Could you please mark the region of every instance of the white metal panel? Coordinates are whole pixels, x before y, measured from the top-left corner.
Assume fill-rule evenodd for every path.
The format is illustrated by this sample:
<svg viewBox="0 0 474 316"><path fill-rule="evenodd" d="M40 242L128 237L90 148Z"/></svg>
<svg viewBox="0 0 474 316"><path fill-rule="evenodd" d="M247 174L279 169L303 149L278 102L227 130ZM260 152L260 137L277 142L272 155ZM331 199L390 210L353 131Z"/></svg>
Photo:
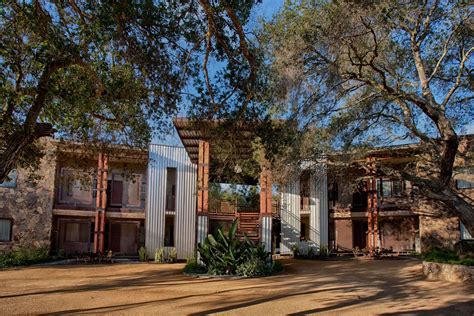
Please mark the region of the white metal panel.
<svg viewBox="0 0 474 316"><path fill-rule="evenodd" d="M301 226L300 217L300 181L298 176L290 181L286 185L282 186L283 190L281 193L281 237L280 254L292 254L291 246L300 242L300 230Z"/></svg>
<svg viewBox="0 0 474 316"><path fill-rule="evenodd" d="M272 233L271 235L272 225L272 217L270 216L262 216L261 221L261 232L260 237L261 235L261 241L265 248L266 252L271 252L272 245L271 242Z"/></svg>
<svg viewBox="0 0 474 316"><path fill-rule="evenodd" d="M156 249L164 247L165 214L166 192L166 176L167 168L176 168L177 175L176 184L176 202L175 225L175 245L179 259L184 259L194 256L195 244L196 214L196 182L197 166L191 162L184 148L164 145L159 145L151 144L149 151L147 206L146 213L146 234L145 243L150 255L153 256Z"/></svg>
<svg viewBox="0 0 474 316"><path fill-rule="evenodd" d="M198 243L203 243L205 240L208 234L208 216L204 215L199 215L198 218L198 226L197 233Z"/></svg>
<svg viewBox="0 0 474 316"><path fill-rule="evenodd" d="M310 188L310 225L309 240L316 244L318 250L321 246L328 247L328 201L327 178L327 171L326 166L321 164L322 165L317 166L315 173L310 178L311 183Z"/></svg>

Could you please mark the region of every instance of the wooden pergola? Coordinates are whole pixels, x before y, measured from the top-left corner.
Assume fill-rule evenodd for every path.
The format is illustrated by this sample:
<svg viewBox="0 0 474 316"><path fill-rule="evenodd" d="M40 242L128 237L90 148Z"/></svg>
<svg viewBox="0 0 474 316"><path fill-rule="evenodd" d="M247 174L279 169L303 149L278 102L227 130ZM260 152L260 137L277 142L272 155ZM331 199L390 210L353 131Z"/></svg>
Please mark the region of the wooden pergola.
<svg viewBox="0 0 474 316"><path fill-rule="evenodd" d="M197 185L198 199L197 210L198 214L207 214L209 211L209 197L208 192L210 175L212 171L211 167L213 163L212 152L213 143L220 138L212 133L223 123L220 121L196 122L185 118L175 118L173 123L191 161L197 165ZM253 150L251 145L252 141L255 136L250 126L243 124L239 126L239 131L233 140L237 150L234 154L233 159L247 159L251 157ZM267 214L271 216L272 185L271 178L271 171L262 166L258 183L260 184L260 214Z"/></svg>

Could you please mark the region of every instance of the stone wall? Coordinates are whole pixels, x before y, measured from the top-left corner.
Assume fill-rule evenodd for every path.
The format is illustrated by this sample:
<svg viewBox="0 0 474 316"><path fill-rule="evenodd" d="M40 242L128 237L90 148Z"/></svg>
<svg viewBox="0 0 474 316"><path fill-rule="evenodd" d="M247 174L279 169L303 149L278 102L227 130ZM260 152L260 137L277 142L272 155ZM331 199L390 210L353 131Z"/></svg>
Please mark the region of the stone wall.
<svg viewBox="0 0 474 316"><path fill-rule="evenodd" d="M460 239L460 234L459 219L455 217L448 218L431 215L421 215L419 221L421 245L421 252L425 252L435 248L444 248L453 250L456 243L458 243Z"/></svg>
<svg viewBox="0 0 474 316"><path fill-rule="evenodd" d="M423 262L423 272L426 277L431 280L444 280L446 281L462 283L462 282L471 283L474 281L474 267L470 266L457 265L453 264L448 264L429 262Z"/></svg>
<svg viewBox="0 0 474 316"><path fill-rule="evenodd" d="M54 195L54 188L56 161L55 148L54 143L46 140L44 143L46 155L41 161L39 168L34 174L36 179L32 179L29 171L24 169L17 170L17 177L16 186L11 188L0 187L0 218L7 218L12 220L12 240L9 242L0 242L0 251L13 249L21 246L30 247L48 247L49 249L52 221L52 214Z"/></svg>

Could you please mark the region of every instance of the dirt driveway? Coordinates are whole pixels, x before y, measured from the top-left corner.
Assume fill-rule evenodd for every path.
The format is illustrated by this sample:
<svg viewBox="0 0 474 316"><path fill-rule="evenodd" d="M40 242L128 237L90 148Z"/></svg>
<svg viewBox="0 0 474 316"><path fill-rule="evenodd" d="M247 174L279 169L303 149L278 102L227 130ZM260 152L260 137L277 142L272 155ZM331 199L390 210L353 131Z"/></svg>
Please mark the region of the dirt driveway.
<svg viewBox="0 0 474 316"><path fill-rule="evenodd" d="M414 315L422 314L457 315L474 315L474 288L469 286L435 281L425 281L421 275L421 266L418 261L410 260L388 261L319 261L285 260L285 273L267 278L231 280L194 278L181 274L182 264L168 265L144 264L122 264L90 266L44 266L0 271L0 314L31 313L39 314L48 313L67 314L71 313L186 314L222 313L226 314L249 315L309 314L310 313L364 315L376 314L381 315L401 314Z"/></svg>

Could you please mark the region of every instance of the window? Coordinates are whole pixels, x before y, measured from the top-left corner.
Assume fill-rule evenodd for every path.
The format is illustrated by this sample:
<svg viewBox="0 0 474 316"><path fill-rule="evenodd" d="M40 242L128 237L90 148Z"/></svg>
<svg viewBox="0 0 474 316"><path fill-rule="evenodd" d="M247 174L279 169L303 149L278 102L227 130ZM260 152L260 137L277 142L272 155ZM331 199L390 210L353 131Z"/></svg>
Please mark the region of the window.
<svg viewBox="0 0 474 316"><path fill-rule="evenodd" d="M11 241L12 221L11 219L0 219L0 241L6 242L7 241Z"/></svg>
<svg viewBox="0 0 474 316"><path fill-rule="evenodd" d="M17 176L17 172L16 170L12 170L8 175L6 180L2 182L0 182L0 187L3 187L12 188L16 187Z"/></svg>
<svg viewBox="0 0 474 316"><path fill-rule="evenodd" d="M124 182L122 176L119 174L112 174L111 188L110 191L111 192L110 197L110 205L113 206L122 206L123 194L123 188Z"/></svg>
<svg viewBox="0 0 474 316"><path fill-rule="evenodd" d="M368 193L366 187L367 189L367 183L366 181L362 181L358 183L357 183L355 188L353 189L352 200L352 206L355 207L367 207L368 205Z"/></svg>
<svg viewBox="0 0 474 316"><path fill-rule="evenodd" d="M166 216L165 219L165 236L164 246L167 247L174 247L174 216Z"/></svg>
<svg viewBox="0 0 474 316"><path fill-rule="evenodd" d="M474 188L474 182L467 181L463 180L456 180L456 188L459 189L470 189Z"/></svg>
<svg viewBox="0 0 474 316"><path fill-rule="evenodd" d="M471 240L473 239L471 235L468 230L467 230L462 222L460 222L460 226L461 240Z"/></svg>
<svg viewBox="0 0 474 316"><path fill-rule="evenodd" d="M338 186L336 182L329 184L328 191L328 200L331 201L337 201L338 199Z"/></svg>
<svg viewBox="0 0 474 316"><path fill-rule="evenodd" d="M378 180L377 181L377 188L378 194L379 196L388 197L402 196L405 188L404 185L404 181L396 179L380 179Z"/></svg>
<svg viewBox="0 0 474 316"><path fill-rule="evenodd" d="M176 188L177 176L177 172L176 168L167 168L166 189L166 210L169 211L175 211L176 209Z"/></svg>
<svg viewBox="0 0 474 316"><path fill-rule="evenodd" d="M89 240L89 234L90 228L89 223L85 223L67 222L65 225L65 241L68 242L88 242Z"/></svg>
<svg viewBox="0 0 474 316"><path fill-rule="evenodd" d="M86 173L68 168L62 168L60 173L59 186L59 195L58 202L63 204L67 204L90 205L92 202L92 192L91 188L92 182L88 182L92 179Z"/></svg>

